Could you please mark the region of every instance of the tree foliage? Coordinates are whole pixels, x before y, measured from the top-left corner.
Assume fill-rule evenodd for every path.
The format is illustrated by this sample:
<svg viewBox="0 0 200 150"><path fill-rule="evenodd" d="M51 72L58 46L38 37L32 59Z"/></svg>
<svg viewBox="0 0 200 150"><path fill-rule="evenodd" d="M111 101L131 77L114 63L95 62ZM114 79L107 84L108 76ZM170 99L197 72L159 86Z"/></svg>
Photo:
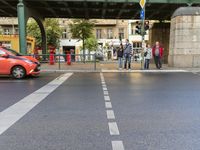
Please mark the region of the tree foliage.
<svg viewBox="0 0 200 150"><path fill-rule="evenodd" d="M61 36L62 32L62 30L59 26L59 24L58 19L45 19L44 25L47 37L47 45L51 45L56 47L59 46L59 40ZM37 23L35 20L31 19L28 23L27 28L27 35L30 36L34 37L36 40L36 44L37 46L41 46L42 41L41 32Z"/></svg>
<svg viewBox="0 0 200 150"><path fill-rule="evenodd" d="M91 37L92 37L93 33L92 35L92 32L94 28L94 22L91 21L86 19L76 19L70 24L69 24L71 35L72 33L72 38L76 38L82 40L83 42L83 53L84 63L85 61L85 40Z"/></svg>
<svg viewBox="0 0 200 150"><path fill-rule="evenodd" d="M88 38L92 37L92 33L94 26L94 22L84 19L77 19L73 20L73 22L69 24L71 35L72 33L72 38L76 38L82 40L86 40Z"/></svg>
<svg viewBox="0 0 200 150"><path fill-rule="evenodd" d="M85 48L89 50L90 51L95 51L98 47L98 42L96 38L95 37L91 37L91 38L86 39L85 46Z"/></svg>

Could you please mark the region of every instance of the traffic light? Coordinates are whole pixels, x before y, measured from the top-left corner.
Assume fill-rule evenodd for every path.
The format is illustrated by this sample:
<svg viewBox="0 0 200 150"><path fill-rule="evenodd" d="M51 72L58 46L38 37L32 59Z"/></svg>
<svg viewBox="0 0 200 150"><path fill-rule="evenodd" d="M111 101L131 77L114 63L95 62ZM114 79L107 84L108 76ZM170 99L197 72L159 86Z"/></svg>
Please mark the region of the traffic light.
<svg viewBox="0 0 200 150"><path fill-rule="evenodd" d="M149 21L145 21L145 26L144 24L145 33L148 29L149 31Z"/></svg>
<svg viewBox="0 0 200 150"><path fill-rule="evenodd" d="M136 23L135 34L139 34L140 36L141 32L141 24L138 20Z"/></svg>

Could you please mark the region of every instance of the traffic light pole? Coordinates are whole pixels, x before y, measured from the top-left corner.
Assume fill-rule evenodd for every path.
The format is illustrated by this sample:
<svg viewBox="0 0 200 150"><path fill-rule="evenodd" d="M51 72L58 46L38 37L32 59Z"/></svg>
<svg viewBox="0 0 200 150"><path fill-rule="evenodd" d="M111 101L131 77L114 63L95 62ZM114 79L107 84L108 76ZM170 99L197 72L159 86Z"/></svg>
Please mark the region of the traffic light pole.
<svg viewBox="0 0 200 150"><path fill-rule="evenodd" d="M142 71L144 67L143 63L144 59L144 50L146 45L145 42L145 5L143 9L144 13L144 17L142 19L142 29L141 27L142 31L142 47L141 58L142 56L141 65L141 69Z"/></svg>

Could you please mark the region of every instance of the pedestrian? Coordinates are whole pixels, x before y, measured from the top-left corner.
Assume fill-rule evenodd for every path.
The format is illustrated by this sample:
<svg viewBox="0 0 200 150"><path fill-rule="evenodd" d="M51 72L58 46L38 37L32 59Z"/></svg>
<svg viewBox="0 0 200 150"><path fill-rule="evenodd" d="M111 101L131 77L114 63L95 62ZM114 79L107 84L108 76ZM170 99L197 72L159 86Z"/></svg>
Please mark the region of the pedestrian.
<svg viewBox="0 0 200 150"><path fill-rule="evenodd" d="M150 44L147 44L146 48L144 50L144 69L149 69L149 66L150 60L152 57L152 49Z"/></svg>
<svg viewBox="0 0 200 150"><path fill-rule="evenodd" d="M120 71L122 69L123 61L123 47L122 43L121 43L119 48L117 52L118 63L118 67Z"/></svg>
<svg viewBox="0 0 200 150"><path fill-rule="evenodd" d="M127 69L127 62L128 64L128 68L130 71L131 67L131 62L132 52L133 54L132 49L132 45L130 44L128 39L126 39L126 44L124 50L124 56L125 60L124 65L124 69Z"/></svg>
<svg viewBox="0 0 200 150"><path fill-rule="evenodd" d="M163 56L163 48L158 41L157 41L154 47L153 46L153 51L152 49L153 53L154 59L156 66L157 69L161 69L162 68L162 64L161 60Z"/></svg>

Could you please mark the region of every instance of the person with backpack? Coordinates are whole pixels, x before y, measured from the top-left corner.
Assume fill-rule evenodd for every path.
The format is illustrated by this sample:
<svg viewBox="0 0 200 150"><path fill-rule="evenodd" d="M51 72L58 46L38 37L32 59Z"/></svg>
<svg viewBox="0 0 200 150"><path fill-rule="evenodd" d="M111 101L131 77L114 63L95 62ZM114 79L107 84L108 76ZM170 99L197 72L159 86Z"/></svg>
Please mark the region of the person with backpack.
<svg viewBox="0 0 200 150"><path fill-rule="evenodd" d="M132 45L130 44L128 39L126 39L126 44L124 50L124 58L125 60L124 65L124 69L127 69L127 62L128 64L128 69L131 70L131 62L132 52L133 54L132 49Z"/></svg>
<svg viewBox="0 0 200 150"><path fill-rule="evenodd" d="M144 50L144 69L149 69L149 66L150 60L152 57L152 49L150 45L151 44L147 44L147 46Z"/></svg>

